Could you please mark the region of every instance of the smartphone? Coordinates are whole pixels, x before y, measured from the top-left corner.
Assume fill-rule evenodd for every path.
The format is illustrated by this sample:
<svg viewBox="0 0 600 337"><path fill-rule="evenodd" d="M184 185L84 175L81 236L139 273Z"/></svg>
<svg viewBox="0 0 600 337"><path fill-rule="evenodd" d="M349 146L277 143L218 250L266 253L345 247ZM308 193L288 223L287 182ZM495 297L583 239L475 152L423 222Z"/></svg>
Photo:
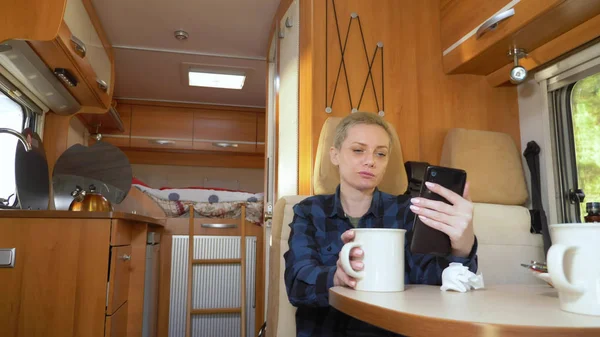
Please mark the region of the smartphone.
<svg viewBox="0 0 600 337"><path fill-rule="evenodd" d="M442 186L462 196L464 191L467 175L464 170L438 166L430 166L426 169L420 191L419 196L423 198L444 202L450 205L450 202L443 197L429 190L424 182L431 182ZM451 250L451 245L449 237L444 233L438 230L432 228L422 222L418 216L415 216L410 248L412 253L430 254L434 255L443 256L450 254Z"/></svg>

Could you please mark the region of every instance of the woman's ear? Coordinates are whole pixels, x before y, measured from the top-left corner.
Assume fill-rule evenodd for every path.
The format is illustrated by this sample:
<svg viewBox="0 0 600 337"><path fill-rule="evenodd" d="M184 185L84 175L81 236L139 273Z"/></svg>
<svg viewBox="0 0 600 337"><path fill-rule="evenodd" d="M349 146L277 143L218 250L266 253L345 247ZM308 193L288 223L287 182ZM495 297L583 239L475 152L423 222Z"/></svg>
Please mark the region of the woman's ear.
<svg viewBox="0 0 600 337"><path fill-rule="evenodd" d="M338 166L339 164L339 160L338 155L339 157L339 150L332 146L330 149L329 154L330 152L330 159L333 164L333 165Z"/></svg>

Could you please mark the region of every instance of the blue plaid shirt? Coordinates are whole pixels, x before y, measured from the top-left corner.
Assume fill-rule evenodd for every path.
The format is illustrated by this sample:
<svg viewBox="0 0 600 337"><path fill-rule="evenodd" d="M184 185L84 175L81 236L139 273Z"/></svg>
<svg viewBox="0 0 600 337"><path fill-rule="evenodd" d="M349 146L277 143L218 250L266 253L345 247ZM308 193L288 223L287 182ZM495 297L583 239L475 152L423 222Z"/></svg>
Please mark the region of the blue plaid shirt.
<svg viewBox="0 0 600 337"><path fill-rule="evenodd" d="M345 216L340 198L339 185L335 194L311 196L294 206L294 213L289 240L289 249L284 255L286 265L285 282L288 296L291 304L297 307L296 318L297 336L325 337L340 336L397 336L353 318L329 306L329 297L328 290L332 287L339 253L343 245L341 234L352 227L350 220ZM358 228L400 228L407 229L405 251L405 284L418 284L441 285L441 272L452 262L459 262L468 267L472 272L477 272L477 239L467 259L454 256L441 257L419 254L412 254L409 249L414 215L410 210L410 196L406 195L393 196L375 189L370 209L359 220Z"/></svg>

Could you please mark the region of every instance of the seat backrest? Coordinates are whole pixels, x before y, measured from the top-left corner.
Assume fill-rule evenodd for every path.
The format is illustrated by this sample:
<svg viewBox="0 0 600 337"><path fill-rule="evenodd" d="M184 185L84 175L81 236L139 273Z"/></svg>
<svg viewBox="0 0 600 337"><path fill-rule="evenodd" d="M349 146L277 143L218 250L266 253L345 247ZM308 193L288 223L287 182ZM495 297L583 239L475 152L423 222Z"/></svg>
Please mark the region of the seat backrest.
<svg viewBox="0 0 600 337"><path fill-rule="evenodd" d="M293 219L293 206L308 196L287 196L279 199L275 205L271 231L271 239L272 243L269 256L269 277L268 300L268 306L266 335L271 337L278 336L296 336L296 331L295 316L296 308L291 305L288 298L284 281L285 262L283 255L289 248L288 241L291 230L289 225Z"/></svg>
<svg viewBox="0 0 600 337"><path fill-rule="evenodd" d="M313 190L315 195L324 194L333 194L340 181L338 168L331 162L329 152L334 140L335 130L337 126L343 118L341 117L329 117L325 122L322 128L317 149L313 178ZM392 133L392 143L389 155L388 164L386 171L382 180L378 187L381 191L395 195L402 194L407 190L408 182L403 160L401 145L395 129L392 124L387 123Z"/></svg>
<svg viewBox="0 0 600 337"><path fill-rule="evenodd" d="M440 165L463 169L467 172L467 178L470 183L470 193L474 206L473 227L478 240L478 254L479 270L484 276L485 284L541 283L538 279L519 265L533 260L544 261L543 246L541 235L530 233L530 217L529 210L523 206L528 197L521 156L513 140L508 134L486 131L459 129L451 129L445 138Z"/></svg>
<svg viewBox="0 0 600 337"><path fill-rule="evenodd" d="M520 154L512 138L508 134L488 131L470 130L457 128L449 130L444 141L440 165L450 167L464 169L467 173L467 178L470 183L470 194L473 202L512 205L522 205L527 201L528 195Z"/></svg>
<svg viewBox="0 0 600 337"><path fill-rule="evenodd" d="M283 255L289 248L288 241L291 229L290 225L293 219L293 206L309 196L283 196L277 202L274 209L271 231L271 244L269 256L269 279L266 335L270 337L287 337L296 335L295 314L296 308L291 305L288 298L284 279L285 263ZM342 119L341 117L328 117L321 131L315 163L313 183L313 190L315 194L333 194L340 180L338 170L330 161L329 150L333 143L336 127ZM392 125L388 123L392 132L392 145L387 169L379 189L385 192L393 194L402 194L406 191L408 183L404 167L400 142L395 130Z"/></svg>

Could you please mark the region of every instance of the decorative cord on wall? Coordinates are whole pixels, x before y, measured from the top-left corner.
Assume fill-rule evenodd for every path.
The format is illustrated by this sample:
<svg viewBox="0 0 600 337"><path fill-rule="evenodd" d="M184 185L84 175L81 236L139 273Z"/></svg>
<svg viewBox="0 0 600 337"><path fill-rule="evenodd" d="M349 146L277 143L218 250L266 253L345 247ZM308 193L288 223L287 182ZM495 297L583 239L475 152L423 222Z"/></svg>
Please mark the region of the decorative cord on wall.
<svg viewBox="0 0 600 337"><path fill-rule="evenodd" d="M328 36L327 31L328 27L328 1L324 1L326 8L325 12L326 14L325 52L326 61L325 72L325 92L326 104L325 113L332 113L332 108L336 94L342 69L343 69L346 81L346 86L348 93L349 102L353 113L359 111L368 84L370 80L374 95L376 107L379 115L383 117L385 114L384 101L385 103L383 55L383 42L378 42L373 53L371 58L369 58L361 21L357 13L352 13L347 29L345 39L342 45L342 40L335 3L335 0L331 0L336 27L338 44L341 54L341 58L337 73L334 89L332 94L331 101L329 101L328 84ZM354 20L356 20L360 31L363 48L368 67L368 71L363 85L358 103L355 108L353 103L348 76L345 59L346 48L348 44L348 40ZM381 101L379 101L372 70L379 53L381 65Z"/></svg>

